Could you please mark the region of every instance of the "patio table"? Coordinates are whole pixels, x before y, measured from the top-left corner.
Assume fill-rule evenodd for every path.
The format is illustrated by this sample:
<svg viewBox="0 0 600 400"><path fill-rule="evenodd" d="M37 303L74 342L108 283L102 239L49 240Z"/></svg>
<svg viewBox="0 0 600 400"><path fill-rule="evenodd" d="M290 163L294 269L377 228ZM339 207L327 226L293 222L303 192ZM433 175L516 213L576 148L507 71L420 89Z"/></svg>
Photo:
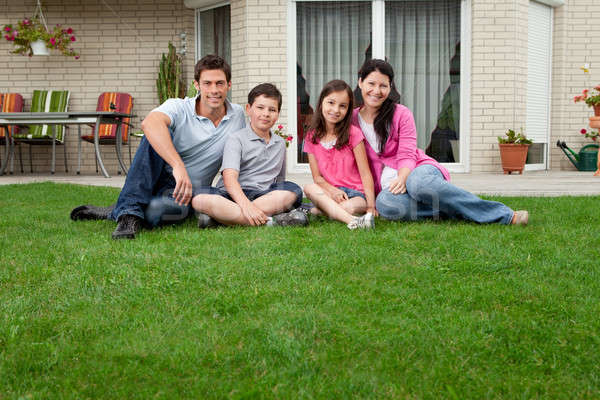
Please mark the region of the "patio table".
<svg viewBox="0 0 600 400"><path fill-rule="evenodd" d="M91 112L32 112L0 113L0 126L19 125L50 125L53 139L55 138L55 125L78 125L78 132L81 137L81 125L95 124L94 135L94 141L95 153L100 167L103 174L106 178L110 177L106 170L101 158L99 141L99 130L100 124L117 124L116 141L116 149L118 161L124 172L127 173L127 169L124 164L121 153L121 126L124 118L130 118L135 117L135 115L116 112L104 111L95 111ZM13 150L7 133L6 144L6 155L0 168L0 175L3 175L8 164L9 159L12 155ZM53 163L54 165L55 145L55 140L53 140Z"/></svg>

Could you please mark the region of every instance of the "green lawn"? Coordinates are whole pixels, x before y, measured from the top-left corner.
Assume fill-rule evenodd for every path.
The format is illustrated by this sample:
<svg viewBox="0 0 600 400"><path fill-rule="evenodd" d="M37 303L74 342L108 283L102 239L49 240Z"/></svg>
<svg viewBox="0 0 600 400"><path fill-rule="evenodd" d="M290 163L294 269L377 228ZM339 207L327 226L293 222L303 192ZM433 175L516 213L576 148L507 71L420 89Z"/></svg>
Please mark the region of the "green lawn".
<svg viewBox="0 0 600 400"><path fill-rule="evenodd" d="M72 222L68 216L71 208L83 203L110 204L119 192L115 189L44 183L0 187L0 399L95 398L237 398L430 398L600 398L600 326L599 197L525 198L499 198L513 208L530 210L529 227L486 226L457 222L393 223L378 220L375 231L350 231L342 224L321 220L305 228L222 228L200 232L191 220L184 225L143 232L136 241L114 241L109 237L116 224L108 221Z"/></svg>

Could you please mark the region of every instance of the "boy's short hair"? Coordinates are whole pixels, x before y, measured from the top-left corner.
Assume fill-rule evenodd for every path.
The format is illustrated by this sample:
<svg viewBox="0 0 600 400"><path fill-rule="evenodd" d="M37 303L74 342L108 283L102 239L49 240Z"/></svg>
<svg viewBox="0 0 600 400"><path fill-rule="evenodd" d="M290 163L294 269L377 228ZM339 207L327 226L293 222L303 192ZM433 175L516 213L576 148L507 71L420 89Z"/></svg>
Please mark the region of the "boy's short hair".
<svg viewBox="0 0 600 400"><path fill-rule="evenodd" d="M222 70L225 74L228 84L231 80L231 68L227 62L221 57L217 55L206 55L197 62L195 66L194 73L194 77L195 81L199 82L200 78L202 72L206 70Z"/></svg>
<svg viewBox="0 0 600 400"><path fill-rule="evenodd" d="M281 109L282 103L282 97L281 93L276 86L270 83L263 83L258 85L251 90L248 95L248 104L252 105L257 97L264 95L265 97L277 100L278 104L278 111L282 110Z"/></svg>

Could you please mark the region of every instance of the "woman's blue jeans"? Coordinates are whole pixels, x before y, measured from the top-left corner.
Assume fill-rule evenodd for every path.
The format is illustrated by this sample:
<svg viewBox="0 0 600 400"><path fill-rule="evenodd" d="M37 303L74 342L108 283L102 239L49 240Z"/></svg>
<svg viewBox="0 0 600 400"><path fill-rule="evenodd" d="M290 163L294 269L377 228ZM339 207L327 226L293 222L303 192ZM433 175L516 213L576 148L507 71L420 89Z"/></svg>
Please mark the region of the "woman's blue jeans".
<svg viewBox="0 0 600 400"><path fill-rule="evenodd" d="M456 186L445 180L438 168L432 165L421 165L413 170L409 175L406 182L406 194L393 194L387 189L380 192L376 199L376 208L382 217L389 220L413 221L428 218L439 219L461 219L483 224L490 223L510 224L514 213L510 208L500 202L484 200L473 194Z"/></svg>

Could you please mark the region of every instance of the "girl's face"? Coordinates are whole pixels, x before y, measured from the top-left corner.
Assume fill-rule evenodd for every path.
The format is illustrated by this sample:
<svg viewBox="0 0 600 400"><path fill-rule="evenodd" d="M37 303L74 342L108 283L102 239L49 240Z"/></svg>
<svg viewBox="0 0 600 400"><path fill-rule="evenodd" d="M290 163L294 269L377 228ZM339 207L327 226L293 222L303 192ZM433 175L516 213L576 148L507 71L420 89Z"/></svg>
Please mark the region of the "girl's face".
<svg viewBox="0 0 600 400"><path fill-rule="evenodd" d="M363 99L364 104L369 107L375 108L379 108L388 97L391 91L390 80L388 76L383 74L376 70L366 76L364 80L359 79L359 85Z"/></svg>
<svg viewBox="0 0 600 400"><path fill-rule="evenodd" d="M338 122L342 121L348 112L349 104L350 100L346 91L339 91L331 93L324 98L322 104L322 113L328 128L333 128Z"/></svg>

